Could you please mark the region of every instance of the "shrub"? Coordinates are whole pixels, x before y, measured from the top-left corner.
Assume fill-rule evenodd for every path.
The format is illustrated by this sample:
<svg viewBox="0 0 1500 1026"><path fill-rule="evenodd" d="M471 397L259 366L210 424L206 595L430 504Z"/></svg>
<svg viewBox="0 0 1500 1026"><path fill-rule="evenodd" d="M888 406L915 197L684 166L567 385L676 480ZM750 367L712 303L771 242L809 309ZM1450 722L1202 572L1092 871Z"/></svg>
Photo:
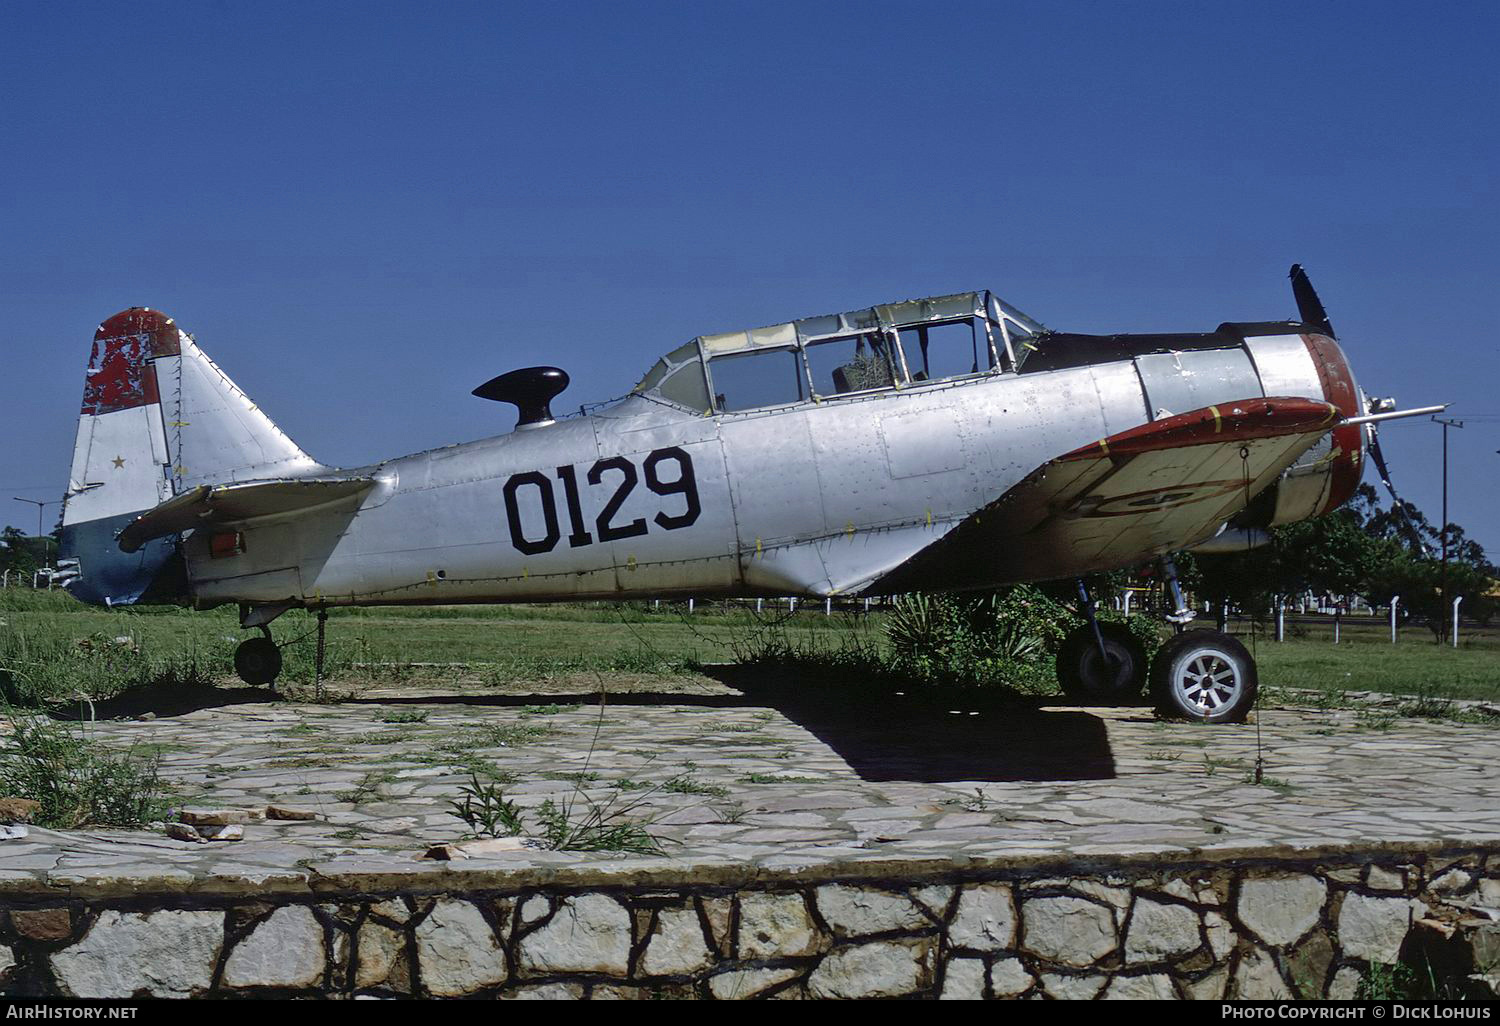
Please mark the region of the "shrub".
<svg viewBox="0 0 1500 1026"><path fill-rule="evenodd" d="M996 685L1042 695L1057 690L1053 658L1066 635L1083 626L1086 620L1033 586L1021 585L999 593L980 596L929 595L915 594L899 598L886 626L892 669L925 682ZM1100 613L1101 620L1123 622L1141 640L1149 658L1160 645L1160 624L1145 616L1121 618L1112 613Z"/></svg>
<svg viewBox="0 0 1500 1026"><path fill-rule="evenodd" d="M998 684L1030 691L1047 688L1051 675L1048 657L1066 633L1066 623L1071 614L1035 589L1021 586L1002 594L963 596L913 594L899 598L886 626L892 669L925 682Z"/></svg>

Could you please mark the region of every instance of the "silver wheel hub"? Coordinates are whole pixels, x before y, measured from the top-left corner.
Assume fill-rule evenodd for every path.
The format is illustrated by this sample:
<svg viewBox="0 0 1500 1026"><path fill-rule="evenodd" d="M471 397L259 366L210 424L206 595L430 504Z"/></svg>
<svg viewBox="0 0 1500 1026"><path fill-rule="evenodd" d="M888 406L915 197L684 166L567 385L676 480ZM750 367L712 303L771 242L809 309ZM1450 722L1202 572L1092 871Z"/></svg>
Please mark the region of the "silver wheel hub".
<svg viewBox="0 0 1500 1026"><path fill-rule="evenodd" d="M1210 716L1232 703L1240 696L1244 685L1241 669L1233 658L1212 646L1190 650L1179 662L1174 686L1184 707L1204 716Z"/></svg>

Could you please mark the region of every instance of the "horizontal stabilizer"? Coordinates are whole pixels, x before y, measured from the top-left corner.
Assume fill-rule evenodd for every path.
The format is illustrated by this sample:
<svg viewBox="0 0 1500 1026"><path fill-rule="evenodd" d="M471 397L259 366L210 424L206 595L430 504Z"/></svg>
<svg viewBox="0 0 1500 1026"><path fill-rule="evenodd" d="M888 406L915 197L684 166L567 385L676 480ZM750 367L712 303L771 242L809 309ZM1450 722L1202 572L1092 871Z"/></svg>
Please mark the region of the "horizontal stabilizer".
<svg viewBox="0 0 1500 1026"><path fill-rule="evenodd" d="M367 477L340 477L241 482L221 485L202 485L162 503L133 520L119 534L118 545L126 553L135 552L149 540L211 524L235 523L273 515L301 512L362 495L374 485L375 479Z"/></svg>

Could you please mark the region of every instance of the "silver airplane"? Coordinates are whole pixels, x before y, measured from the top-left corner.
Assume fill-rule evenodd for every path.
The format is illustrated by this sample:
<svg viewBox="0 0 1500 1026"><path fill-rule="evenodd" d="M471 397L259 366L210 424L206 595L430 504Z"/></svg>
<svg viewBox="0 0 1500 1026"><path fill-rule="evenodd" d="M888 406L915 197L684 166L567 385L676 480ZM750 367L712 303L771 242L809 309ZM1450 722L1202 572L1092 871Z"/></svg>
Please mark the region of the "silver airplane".
<svg viewBox="0 0 1500 1026"><path fill-rule="evenodd" d="M1257 690L1254 660L1232 636L1181 627L1190 617L1171 574L1170 553L1187 549L1249 547L1266 540L1265 528L1328 513L1354 494L1376 421L1404 415L1361 392L1306 275L1292 268L1300 321L1223 324L1210 333L1089 335L1054 332L989 292L967 292L695 338L661 358L625 398L578 415L554 418L549 405L569 382L557 367L519 369L482 384L473 394L517 406L514 432L346 470L322 465L302 450L164 313L137 307L111 316L96 330L62 522L72 595L105 606L171 602L201 609L237 602L242 628L261 630L236 649L235 669L249 684L272 684L282 661L268 625L291 607L317 610L320 635L328 607L687 597L846 597L991 588L1013 582L1074 578L1166 557L1180 629L1149 666L1130 633L1097 621L1080 583L1088 625L1062 648L1058 673L1067 693L1083 701L1132 701L1149 683L1164 711L1211 722L1244 718Z"/></svg>

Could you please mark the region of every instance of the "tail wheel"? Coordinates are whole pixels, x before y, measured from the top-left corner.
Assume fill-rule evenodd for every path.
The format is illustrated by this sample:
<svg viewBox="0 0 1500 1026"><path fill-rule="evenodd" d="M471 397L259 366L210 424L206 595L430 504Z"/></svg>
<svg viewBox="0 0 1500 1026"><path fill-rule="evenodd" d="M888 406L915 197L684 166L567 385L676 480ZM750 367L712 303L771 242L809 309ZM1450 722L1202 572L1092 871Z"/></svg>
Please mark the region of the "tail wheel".
<svg viewBox="0 0 1500 1026"><path fill-rule="evenodd" d="M1147 662L1144 646L1124 624L1103 622L1098 625L1103 641L1103 652L1092 628L1086 625L1070 633L1063 642L1057 656L1057 675L1064 694L1082 704L1130 704L1140 697L1147 678Z"/></svg>
<svg viewBox="0 0 1500 1026"><path fill-rule="evenodd" d="M234 659L236 673L245 683L258 686L272 684L281 671L282 665L281 651L269 637L259 637L245 640L236 649Z"/></svg>
<svg viewBox="0 0 1500 1026"><path fill-rule="evenodd" d="M1215 723L1244 721L1254 704L1258 687L1256 663L1246 648L1232 636L1211 630L1195 630L1178 634L1165 643L1157 653L1151 669L1152 693L1159 712L1166 716Z"/></svg>

